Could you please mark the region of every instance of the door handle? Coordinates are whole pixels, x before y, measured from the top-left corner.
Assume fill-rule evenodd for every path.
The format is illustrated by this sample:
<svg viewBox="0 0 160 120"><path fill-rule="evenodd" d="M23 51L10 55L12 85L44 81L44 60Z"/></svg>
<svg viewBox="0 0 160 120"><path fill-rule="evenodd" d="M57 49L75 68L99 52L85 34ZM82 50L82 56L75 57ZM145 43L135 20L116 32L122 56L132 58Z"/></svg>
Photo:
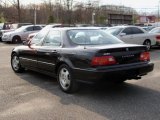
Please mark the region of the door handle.
<svg viewBox="0 0 160 120"><path fill-rule="evenodd" d="M51 55L57 53L57 51L55 50L51 50L53 51L49 51L45 52L45 55Z"/></svg>

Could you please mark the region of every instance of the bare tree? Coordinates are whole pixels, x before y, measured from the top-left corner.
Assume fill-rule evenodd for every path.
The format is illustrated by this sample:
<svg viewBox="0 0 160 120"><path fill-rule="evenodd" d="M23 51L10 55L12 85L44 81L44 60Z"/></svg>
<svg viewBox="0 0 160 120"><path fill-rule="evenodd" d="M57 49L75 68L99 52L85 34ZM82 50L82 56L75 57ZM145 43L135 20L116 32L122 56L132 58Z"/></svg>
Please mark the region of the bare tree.
<svg viewBox="0 0 160 120"><path fill-rule="evenodd" d="M70 23L71 25L72 20L72 16L73 4L73 0L63 0L64 4L64 5L67 9L67 12L66 17L69 25Z"/></svg>
<svg viewBox="0 0 160 120"><path fill-rule="evenodd" d="M21 22L21 12L20 1L18 0L11 0L13 1L9 0L7 1L9 2L17 9L18 15L18 21Z"/></svg>

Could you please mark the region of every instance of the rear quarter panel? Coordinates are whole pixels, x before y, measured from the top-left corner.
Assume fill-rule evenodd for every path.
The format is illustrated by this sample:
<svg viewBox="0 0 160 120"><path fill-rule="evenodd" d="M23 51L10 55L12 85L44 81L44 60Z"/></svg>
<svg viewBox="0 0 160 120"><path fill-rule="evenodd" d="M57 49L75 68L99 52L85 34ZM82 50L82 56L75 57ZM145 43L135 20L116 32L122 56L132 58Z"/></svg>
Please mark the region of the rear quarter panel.
<svg viewBox="0 0 160 120"><path fill-rule="evenodd" d="M71 67L75 69L75 68L79 68L81 69L85 68L89 68L91 63L92 57L93 57L95 53L94 51L90 51L86 49L85 50L83 46L83 48L79 48L75 47L77 48L65 48L61 51L61 55L62 55L60 59L62 59L59 61L64 61L66 63Z"/></svg>

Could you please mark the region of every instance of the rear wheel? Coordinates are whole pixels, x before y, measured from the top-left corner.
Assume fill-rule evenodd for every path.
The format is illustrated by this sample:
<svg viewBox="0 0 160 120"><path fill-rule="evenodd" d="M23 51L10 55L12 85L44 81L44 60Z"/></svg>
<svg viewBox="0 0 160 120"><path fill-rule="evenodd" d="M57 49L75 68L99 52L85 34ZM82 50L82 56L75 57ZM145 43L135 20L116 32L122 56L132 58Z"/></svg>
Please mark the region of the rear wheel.
<svg viewBox="0 0 160 120"><path fill-rule="evenodd" d="M144 45L148 46L147 47L147 50L150 50L151 48L151 44L150 40L145 40L143 44Z"/></svg>
<svg viewBox="0 0 160 120"><path fill-rule="evenodd" d="M13 37L12 42L12 43L17 44L17 43L21 43L21 41L20 37L17 36Z"/></svg>
<svg viewBox="0 0 160 120"><path fill-rule="evenodd" d="M57 77L59 84L59 85L62 90L63 91L67 93L72 93L78 90L78 84L74 79L73 81L72 74L70 67L65 64L63 64L59 67Z"/></svg>
<svg viewBox="0 0 160 120"><path fill-rule="evenodd" d="M21 65L19 60L19 56L18 58L17 54L13 54L11 58L11 64L12 68L16 73L20 73L24 71L24 69Z"/></svg>

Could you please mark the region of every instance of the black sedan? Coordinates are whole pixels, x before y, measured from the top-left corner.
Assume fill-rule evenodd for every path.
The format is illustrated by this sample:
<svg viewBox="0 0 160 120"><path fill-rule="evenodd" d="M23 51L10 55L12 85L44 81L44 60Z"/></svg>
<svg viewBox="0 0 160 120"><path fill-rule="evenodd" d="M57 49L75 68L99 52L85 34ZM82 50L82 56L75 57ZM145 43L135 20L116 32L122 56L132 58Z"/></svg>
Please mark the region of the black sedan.
<svg viewBox="0 0 160 120"><path fill-rule="evenodd" d="M22 72L26 69L34 70L35 71L56 77L59 83L61 89L65 92L70 93L76 91L78 88L78 82L94 82L102 80L109 81L123 82L127 80L134 79L140 79L140 78L153 70L154 64L150 62L150 54L145 46L140 45L126 44L118 39L111 35L107 34L101 30L96 29L92 28L54 28L39 33L25 46L19 46L13 49L11 56L11 63L12 69L16 72Z"/></svg>

